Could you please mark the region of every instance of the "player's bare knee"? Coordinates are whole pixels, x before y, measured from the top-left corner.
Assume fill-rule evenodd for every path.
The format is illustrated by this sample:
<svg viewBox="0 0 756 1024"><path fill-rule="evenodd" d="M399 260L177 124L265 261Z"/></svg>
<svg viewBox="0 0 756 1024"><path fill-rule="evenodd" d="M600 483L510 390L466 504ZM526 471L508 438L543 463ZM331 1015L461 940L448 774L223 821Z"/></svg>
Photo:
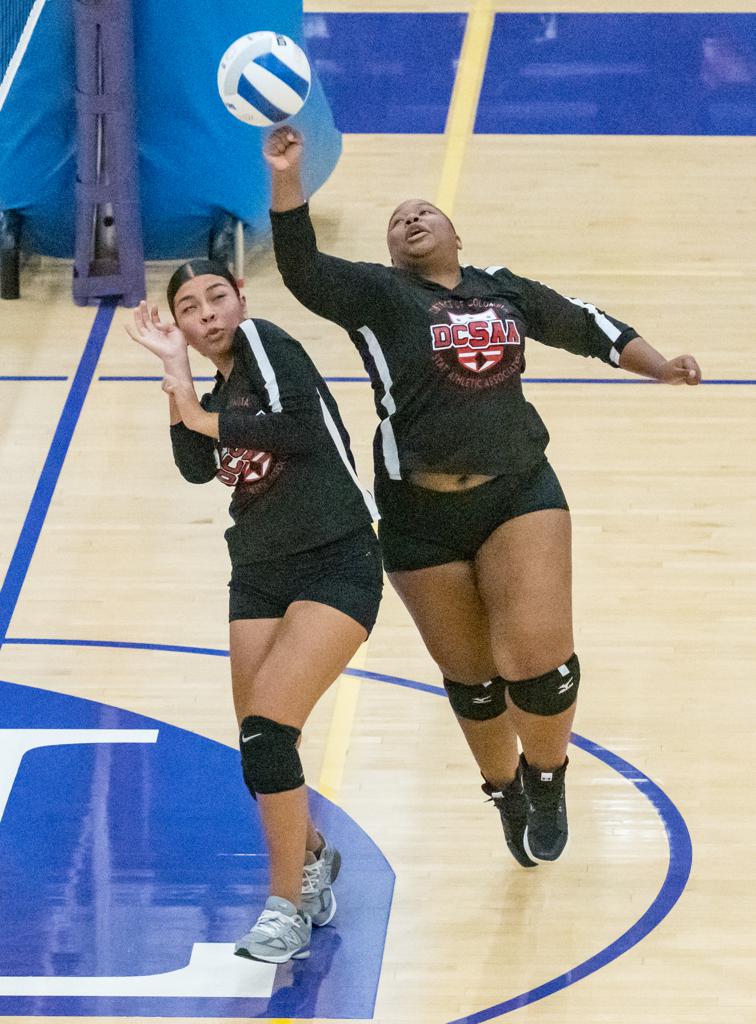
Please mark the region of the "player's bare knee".
<svg viewBox="0 0 756 1024"><path fill-rule="evenodd" d="M552 631L541 627L536 623L532 623L533 628L523 628L520 624L517 629L509 630L503 628L496 633L494 649L497 670L505 678L512 680L522 680L539 677L547 673L572 646L572 638L570 629L556 629Z"/></svg>
<svg viewBox="0 0 756 1024"><path fill-rule="evenodd" d="M496 676L497 672L492 653L487 650L487 645L483 645L481 649L474 651L464 651L434 650L426 641L426 645L437 666L445 679L455 680L465 684L473 684L487 681Z"/></svg>
<svg viewBox="0 0 756 1024"><path fill-rule="evenodd" d="M296 789L304 784L304 776L297 746L302 731L292 726L285 725L259 715L249 715L242 721L240 733L240 745L243 776L247 786L253 796L280 793Z"/></svg>
<svg viewBox="0 0 756 1024"><path fill-rule="evenodd" d="M565 663L546 673L529 679L505 682L509 701L522 711L546 717L554 716L567 710L575 703L580 680L580 667L577 655L573 654Z"/></svg>

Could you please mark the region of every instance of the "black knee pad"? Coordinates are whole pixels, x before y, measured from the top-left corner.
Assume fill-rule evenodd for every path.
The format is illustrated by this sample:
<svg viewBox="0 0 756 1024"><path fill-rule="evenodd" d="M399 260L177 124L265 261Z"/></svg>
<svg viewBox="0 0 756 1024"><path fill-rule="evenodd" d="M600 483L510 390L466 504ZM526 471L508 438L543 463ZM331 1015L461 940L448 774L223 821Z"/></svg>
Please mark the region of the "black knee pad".
<svg viewBox="0 0 756 1024"><path fill-rule="evenodd" d="M573 654L566 663L551 671L535 678L514 682L508 682L507 687L510 700L523 711L542 716L553 716L566 710L575 703L580 679L580 667L577 655Z"/></svg>
<svg viewBox="0 0 756 1024"><path fill-rule="evenodd" d="M240 734L240 747L244 780L252 794L273 794L293 790L304 784L302 765L296 745L301 734L300 730L259 716L248 716L242 722Z"/></svg>
<svg viewBox="0 0 756 1024"><path fill-rule="evenodd" d="M497 676L487 682L473 685L462 684L444 678L443 682L452 708L458 717L469 720L481 721L496 718L506 710L506 682Z"/></svg>

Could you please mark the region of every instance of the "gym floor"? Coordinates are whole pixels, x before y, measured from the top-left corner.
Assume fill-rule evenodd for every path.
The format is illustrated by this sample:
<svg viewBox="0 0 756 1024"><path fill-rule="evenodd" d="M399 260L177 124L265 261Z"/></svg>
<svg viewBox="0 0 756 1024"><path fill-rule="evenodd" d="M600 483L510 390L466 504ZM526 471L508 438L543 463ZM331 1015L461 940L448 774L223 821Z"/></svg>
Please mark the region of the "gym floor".
<svg viewBox="0 0 756 1024"><path fill-rule="evenodd" d="M560 862L525 872L507 855L496 812L483 802L473 762L439 688L440 678L396 595L387 587L378 625L353 665L319 704L305 733L302 761L320 810L345 840L343 907L309 960L260 981L270 998L173 992L169 999L58 986L60 976L122 976L177 971L187 964L193 941L233 941L239 906L215 902L214 860L201 879L181 875L208 834L224 834L243 872L256 851L254 832L235 843L239 782L227 659L226 491L184 484L173 467L156 364L124 334L129 310L75 308L70 299L70 264L35 259L22 275L22 300L2 304L4 422L0 458L5 497L0 514L3 590L0 677L6 684L2 728L105 727L164 727L184 765L170 794L153 795L176 768L159 758L149 770L124 756L121 775L93 756L82 782L72 760L25 758L0 828L1 872L0 1011L6 1020L117 1019L373 1018L381 1024L434 1024L516 1018L532 1024L750 1024L756 1013L751 965L756 949L749 896L754 887L753 669L756 652L756 494L752 283L756 260L756 206L752 200L756 139L721 120L728 93L702 128L659 115L662 134L644 125L606 127L598 110L595 128L527 130L527 110L512 135L501 124L512 113L495 90L511 56L506 13L538 14L537 3L378 1L370 17L414 15L407 48L392 52L392 75L416 80L412 41L439 32L419 17L448 15L449 46L463 47L432 103L408 103L406 131L393 108L381 115L390 131L345 128L343 157L311 204L321 249L349 258L384 261L387 215L403 197L425 196L451 213L470 263L503 265L593 303L632 324L665 355L695 354L705 374L700 388L664 388L530 342L526 391L551 431L550 455L574 512L576 635L584 675L568 780L571 844ZM246 266L250 313L275 321L303 342L333 389L350 431L361 476L369 485L374 409L363 369L345 334L303 310L283 287L268 252ZM307 17L361 15L366 7L347 0L310 0ZM192 812L192 793L216 787L217 821ZM151 943L139 941L135 906L158 905ZM160 302L173 264L148 266L148 294ZM647 3L565 5L593 14L647 10ZM136 718L53 701L50 692L131 712ZM561 14L541 16L543 34L575 29ZM63 854L50 853L37 838L60 829ZM16 763L6 744L0 765L12 785ZM741 5L710 1L702 9L738 15ZM38 894L28 914L17 901L21 890ZM119 947L140 952L126 967L119 963ZM744 56L733 75L756 74ZM722 68L709 55L706 82ZM160 825L179 812L184 828Z"/></svg>

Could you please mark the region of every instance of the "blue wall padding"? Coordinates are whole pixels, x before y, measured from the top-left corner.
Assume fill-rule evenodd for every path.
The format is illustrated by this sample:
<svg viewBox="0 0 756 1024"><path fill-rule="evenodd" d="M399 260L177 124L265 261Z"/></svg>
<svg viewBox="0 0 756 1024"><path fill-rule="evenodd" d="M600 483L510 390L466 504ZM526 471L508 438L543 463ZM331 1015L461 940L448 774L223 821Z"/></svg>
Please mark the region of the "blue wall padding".
<svg viewBox="0 0 756 1024"><path fill-rule="evenodd" d="M152 257L168 258L199 254L206 249L209 218L218 210L226 210L250 224L255 235L268 230L269 183L261 151L262 131L235 120L224 108L216 89L217 62L229 44L246 32L271 28L303 44L301 2L284 4L281 0L214 0L210 18L206 0L162 0L134 6L138 92L137 116L141 158L140 167L145 251ZM308 142L304 179L309 193L325 182L338 159L341 143L322 90L316 80L304 109L291 121L305 132Z"/></svg>
<svg viewBox="0 0 756 1024"><path fill-rule="evenodd" d="M70 0L48 0L43 10L0 114L0 208L22 211L24 219L23 248L58 257L72 257L74 233L75 137L75 61L73 43L73 19Z"/></svg>
<svg viewBox="0 0 756 1024"><path fill-rule="evenodd" d="M657 135L756 135L756 13L626 13L508 14L497 14L474 128L477 133Z"/></svg>
<svg viewBox="0 0 756 1024"><path fill-rule="evenodd" d="M313 12L306 15L304 21L310 58L317 70L328 97L337 127L346 133L444 133L467 19L465 13L433 14L402 13L398 14Z"/></svg>
<svg viewBox="0 0 756 1024"><path fill-rule="evenodd" d="M269 179L261 153L262 131L237 121L225 110L216 89L217 62L231 42L247 32L270 28L303 43L301 0L213 0L211 16L206 0L146 0L133 4L140 186L145 254L151 260L205 255L211 224L223 210L247 222L254 237L268 232ZM57 257L74 256L75 116L73 27L69 0L48 0L0 116L0 208L21 210L24 221L23 247ZM328 178L340 155L341 140L319 82L314 81L309 100L293 122L306 134L308 142L304 178L308 193L314 191Z"/></svg>

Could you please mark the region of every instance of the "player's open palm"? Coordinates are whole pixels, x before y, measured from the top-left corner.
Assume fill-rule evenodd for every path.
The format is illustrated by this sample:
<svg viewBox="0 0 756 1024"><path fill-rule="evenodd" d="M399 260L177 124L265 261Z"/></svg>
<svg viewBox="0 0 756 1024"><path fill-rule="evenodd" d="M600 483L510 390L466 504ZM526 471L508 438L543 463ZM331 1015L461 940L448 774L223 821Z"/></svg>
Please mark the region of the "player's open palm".
<svg viewBox="0 0 756 1024"><path fill-rule="evenodd" d="M281 126L268 135L263 146L263 154L265 159L274 170L284 172L299 166L304 148L302 135L299 131L289 126Z"/></svg>
<svg viewBox="0 0 756 1024"><path fill-rule="evenodd" d="M134 311L134 325L127 324L125 328L130 337L165 362L171 362L180 359L185 359L187 355L187 342L182 332L175 323L163 323L160 319L156 304L149 307L143 300Z"/></svg>

